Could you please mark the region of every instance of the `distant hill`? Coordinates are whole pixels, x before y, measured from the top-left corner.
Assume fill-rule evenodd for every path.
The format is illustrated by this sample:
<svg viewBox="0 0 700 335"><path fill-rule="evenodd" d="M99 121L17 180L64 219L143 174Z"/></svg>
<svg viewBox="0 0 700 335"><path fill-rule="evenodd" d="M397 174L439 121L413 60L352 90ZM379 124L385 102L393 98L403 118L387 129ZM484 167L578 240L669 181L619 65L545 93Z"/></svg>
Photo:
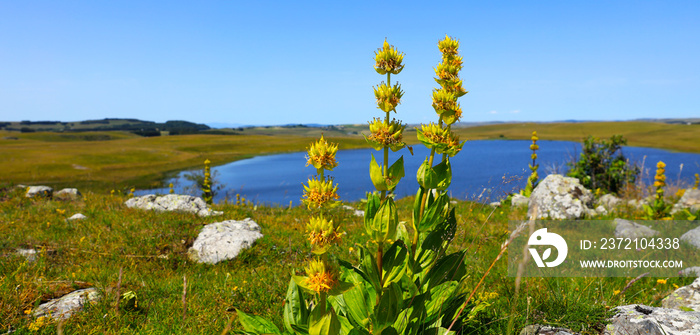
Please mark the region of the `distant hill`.
<svg viewBox="0 0 700 335"><path fill-rule="evenodd" d="M210 129L207 125L178 120L170 121L163 123L133 119L105 118L106 119L68 122L56 121L31 121L9 122L0 122L0 129L8 131L31 132L75 132L98 131L128 131L143 136L160 136L162 132L166 132L170 135L199 133Z"/></svg>

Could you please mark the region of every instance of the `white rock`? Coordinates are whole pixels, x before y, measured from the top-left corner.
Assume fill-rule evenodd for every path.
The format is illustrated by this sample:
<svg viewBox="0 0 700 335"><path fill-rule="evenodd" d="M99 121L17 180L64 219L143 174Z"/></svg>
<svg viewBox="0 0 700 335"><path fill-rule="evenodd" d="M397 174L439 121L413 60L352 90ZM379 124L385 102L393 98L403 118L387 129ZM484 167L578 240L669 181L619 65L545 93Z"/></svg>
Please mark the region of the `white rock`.
<svg viewBox="0 0 700 335"><path fill-rule="evenodd" d="M28 187L27 188L26 194L25 196L30 198L33 197L38 196L47 197L51 197L53 193L53 188L52 188L48 186L30 186Z"/></svg>
<svg viewBox="0 0 700 335"><path fill-rule="evenodd" d="M501 203L497 201L498 202L492 202L488 204L493 208L497 208L501 206Z"/></svg>
<svg viewBox="0 0 700 335"><path fill-rule="evenodd" d="M667 308L673 308L677 309L688 308L700 313L700 278L697 278L694 282L687 286L684 286L677 289L670 295L662 300L662 307Z"/></svg>
<svg viewBox="0 0 700 335"><path fill-rule="evenodd" d="M222 215L223 212L211 210L201 198L187 195L170 194L162 196L157 196L153 194L152 194L131 198L125 202L125 205L130 208L137 208L147 210L154 210L159 212L164 211L180 211L193 213L203 217L210 216Z"/></svg>
<svg viewBox="0 0 700 335"><path fill-rule="evenodd" d="M603 334L610 335L644 334L655 335L696 335L700 334L700 312L689 312L672 309L644 306L642 305L628 305L617 307L618 313L611 319L611 323L607 325Z"/></svg>
<svg viewBox="0 0 700 335"><path fill-rule="evenodd" d="M700 266L693 266L695 267L691 267L681 270L680 273L681 275L693 277L700 277Z"/></svg>
<svg viewBox="0 0 700 335"><path fill-rule="evenodd" d="M511 203L512 207L528 206L530 199L530 198L524 196L518 193L515 193L511 198Z"/></svg>
<svg viewBox="0 0 700 335"><path fill-rule="evenodd" d="M682 235L681 235L680 239L698 248L700 248L700 226L697 227L687 232Z"/></svg>
<svg viewBox="0 0 700 335"><path fill-rule="evenodd" d="M235 258L241 250L251 247L256 240L263 237L257 224L249 218L242 221L229 220L205 225L194 242L192 247L188 251L188 255L191 260L201 263L215 264L221 261Z"/></svg>
<svg viewBox="0 0 700 335"><path fill-rule="evenodd" d="M17 255L18 255L25 258L28 262L32 262L36 260L36 256L37 252L35 249L23 249L21 248L16 250Z"/></svg>
<svg viewBox="0 0 700 335"><path fill-rule="evenodd" d="M598 199L597 203L599 206L603 206L605 209L610 210L614 209L616 207L621 203L621 199L612 194L605 194Z"/></svg>
<svg viewBox="0 0 700 335"><path fill-rule="evenodd" d="M49 316L55 320L68 318L78 311L82 310L86 303L99 301L102 297L99 291L95 288L88 288L74 291L60 298L51 300L41 305L36 309L32 313L34 317Z"/></svg>
<svg viewBox="0 0 700 335"><path fill-rule="evenodd" d="M358 210L352 207L347 205L343 205L342 208L353 212L354 215L360 217L364 217L365 212L362 210Z"/></svg>
<svg viewBox="0 0 700 335"><path fill-rule="evenodd" d="M530 197L528 216L532 215L536 209L538 218L563 219L573 219L580 218L587 214L588 204L592 203L593 197L592 193L581 185L578 179L555 174L551 174L541 181L533 191Z"/></svg>
<svg viewBox="0 0 700 335"><path fill-rule="evenodd" d="M74 200L79 198L83 195L75 188L64 188L54 194L54 197L62 199L69 199Z"/></svg>
<svg viewBox="0 0 700 335"><path fill-rule="evenodd" d="M649 237L657 235L659 232L648 227L631 221L617 218L613 221L616 225L614 233L614 236L620 238L628 238L632 239L644 237Z"/></svg>
<svg viewBox="0 0 700 335"><path fill-rule="evenodd" d="M67 220L71 221L76 220L82 220L87 218L86 216L80 213L77 213L67 219Z"/></svg>
<svg viewBox="0 0 700 335"><path fill-rule="evenodd" d="M692 212L700 210L700 189L686 189L683 195L679 200L673 207L671 214L675 214L675 213L684 209L688 209Z"/></svg>

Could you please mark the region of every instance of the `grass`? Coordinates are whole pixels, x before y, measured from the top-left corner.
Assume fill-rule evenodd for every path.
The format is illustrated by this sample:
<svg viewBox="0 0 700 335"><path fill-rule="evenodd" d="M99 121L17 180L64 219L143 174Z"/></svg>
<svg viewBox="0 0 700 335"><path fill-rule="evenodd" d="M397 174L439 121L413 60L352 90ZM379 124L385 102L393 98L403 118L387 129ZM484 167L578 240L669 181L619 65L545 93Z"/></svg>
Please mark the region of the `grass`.
<svg viewBox="0 0 700 335"><path fill-rule="evenodd" d="M64 333L103 334L221 333L231 321L232 331L240 330L234 310L238 309L273 320L278 326L282 325L281 312L290 274L301 270L311 253L303 232L309 213L304 207L271 207L219 204L213 209L225 211L223 217L201 218L185 213L161 213L125 208L126 196L86 192L82 199L75 201L25 198L22 189L4 188L0 193L0 251L0 331L16 328L18 334L25 334L33 320L25 313L47 300L77 288L96 286L106 297L60 325ZM623 293L619 293L632 278L524 278L516 297L514 278L507 277L506 260L500 260L477 295L489 307L475 314L463 332L467 334L506 334L511 316L517 331L526 325L536 323L566 326L585 334L595 334L615 306L633 303L656 305L677 286L689 285L693 278L669 278L664 285L655 278L642 278ZM506 206L495 209L479 203L457 202L458 229L452 248L468 250L467 265L469 276L463 284L468 289L474 287L495 257L508 234L508 221L523 219L526 209ZM212 265L194 264L187 259L187 251L204 223L250 217L261 226L264 237L252 248L244 251L234 260ZM334 214L347 233L340 245L331 251L331 258L341 258L357 264L357 244L365 241L362 219L338 208ZM116 305L117 286L120 292L133 291L137 296L137 308ZM413 199L409 197L398 201L400 220L410 220ZM29 262L14 254L16 248L34 248L40 251L36 261ZM187 311L183 321L182 292L183 276L187 277ZM38 333L55 334L59 325L49 324L40 328ZM66 221L67 217L79 212L89 217L83 221ZM630 211L627 217L638 218L642 214ZM121 284L118 279L121 268L123 273Z"/></svg>

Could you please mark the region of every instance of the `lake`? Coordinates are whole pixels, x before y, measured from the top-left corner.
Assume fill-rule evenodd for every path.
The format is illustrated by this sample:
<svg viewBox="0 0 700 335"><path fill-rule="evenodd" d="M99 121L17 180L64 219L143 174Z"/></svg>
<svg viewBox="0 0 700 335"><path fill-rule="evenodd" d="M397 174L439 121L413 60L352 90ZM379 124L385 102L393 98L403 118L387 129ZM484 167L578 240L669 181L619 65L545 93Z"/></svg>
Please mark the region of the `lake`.
<svg viewBox="0 0 700 335"><path fill-rule="evenodd" d="M473 140L466 142L461 152L451 159L453 177L450 189L452 197L486 202L502 200L507 194L523 189L529 175L530 151L530 140ZM237 193L255 203L287 205L291 202L295 205L299 204L303 193L302 184L316 173L312 166L305 167L306 152L261 156L237 161L211 168L216 181L226 186L213 200L218 203L228 197L229 201L234 201ZM653 148L623 147L622 152L631 162L635 162L644 167L642 177L649 184L655 174L656 164L660 159L666 163L667 184L673 185L679 180L691 186L695 173L700 173L700 154L678 153ZM326 171L339 185L338 193L343 201L355 201L365 197L365 193L374 189L368 174L371 153L381 162L382 152L371 149L340 150L336 157L339 165L331 172ZM566 164L579 156L582 144L574 142L539 140L538 160L540 180L550 173L566 173ZM404 155L406 175L397 186L395 193L400 197L415 194L418 188L416 177L417 169L430 152L423 145L415 145L413 157L407 149L389 155L392 164L399 156ZM174 183L176 193L199 195L199 191L194 191L192 183L184 178L186 171L164 183ZM137 190L136 195L142 195L151 193L168 194L168 188Z"/></svg>

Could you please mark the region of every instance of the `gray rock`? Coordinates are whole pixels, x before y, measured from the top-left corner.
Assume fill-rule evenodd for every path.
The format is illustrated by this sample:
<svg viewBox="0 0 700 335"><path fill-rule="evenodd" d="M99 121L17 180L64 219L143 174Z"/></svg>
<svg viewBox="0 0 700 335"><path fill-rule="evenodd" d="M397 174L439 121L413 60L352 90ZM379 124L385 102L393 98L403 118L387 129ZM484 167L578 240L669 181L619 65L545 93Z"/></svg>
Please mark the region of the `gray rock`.
<svg viewBox="0 0 700 335"><path fill-rule="evenodd" d="M657 235L659 232L648 227L631 221L617 218L613 221L616 225L614 233L614 236L620 238L629 238L631 239L645 237L649 237Z"/></svg>
<svg viewBox="0 0 700 335"><path fill-rule="evenodd" d="M700 189L686 189L683 195L676 204L672 208L671 214L675 214L675 213L684 209L688 209L693 212L700 210Z"/></svg>
<svg viewBox="0 0 700 335"><path fill-rule="evenodd" d="M695 267L691 267L684 269L679 272L682 275L692 277L700 277L700 266L693 266Z"/></svg>
<svg viewBox="0 0 700 335"><path fill-rule="evenodd" d="M20 256L25 258L28 262L33 262L36 260L36 256L37 252L35 249L23 249L21 248L16 250L16 254Z"/></svg>
<svg viewBox="0 0 700 335"><path fill-rule="evenodd" d="M700 312L689 312L672 309L644 306L642 305L628 305L617 307L618 313L611 319L611 323L607 326L603 334L610 335L645 334L660 335L696 335L700 334Z"/></svg>
<svg viewBox="0 0 700 335"><path fill-rule="evenodd" d="M33 311L32 315L35 317L49 316L55 320L63 319L67 319L75 313L83 309L85 304L99 301L103 297L95 287L74 291L60 298L51 300L41 305Z"/></svg>
<svg viewBox="0 0 700 335"><path fill-rule="evenodd" d="M43 197L51 197L53 194L53 188L52 188L48 186L31 186L27 187L26 195L25 196L30 198L38 196Z"/></svg>
<svg viewBox="0 0 700 335"><path fill-rule="evenodd" d="M588 205L592 203L593 197L592 193L581 185L577 179L555 174L550 174L543 180L538 185L533 191L530 197L528 216L532 215L536 209L538 218L565 219L574 219L583 217L587 213Z"/></svg>
<svg viewBox="0 0 700 335"><path fill-rule="evenodd" d="M672 309L677 309L684 310L691 309L697 312L700 312L700 278L697 278L694 282L687 286L684 286L677 289L670 295L662 300L662 307Z"/></svg>
<svg viewBox="0 0 700 335"><path fill-rule="evenodd" d="M539 325L530 325L523 328L519 334L520 335L577 335L580 333L576 333L568 329L559 327L555 327Z"/></svg>
<svg viewBox="0 0 700 335"><path fill-rule="evenodd" d="M605 194L598 199L597 203L599 206L603 206L606 210L611 210L618 206L622 201L621 199L612 194Z"/></svg>
<svg viewBox="0 0 700 335"><path fill-rule="evenodd" d="M76 220L82 220L87 218L86 216L80 213L77 213L67 219L67 220L71 221Z"/></svg>
<svg viewBox="0 0 700 335"><path fill-rule="evenodd" d="M55 197L59 199L72 200L76 200L83 196L82 195L76 188L65 188L55 193L54 196Z"/></svg>
<svg viewBox="0 0 700 335"><path fill-rule="evenodd" d="M131 198L125 202L125 205L130 208L137 208L147 210L154 210L159 212L164 211L179 211L192 213L203 217L215 215L222 215L224 212L215 211L211 210L201 198L187 195L170 194L162 196L157 196L153 194L152 194Z"/></svg>
<svg viewBox="0 0 700 335"><path fill-rule="evenodd" d="M522 195L518 193L515 193L511 198L511 206L513 207L528 206L530 201L530 198Z"/></svg>
<svg viewBox="0 0 700 335"><path fill-rule="evenodd" d="M653 198L647 197L648 198L638 199L640 200L634 199L630 200L627 202L628 206L638 210L641 209L644 205L648 205L652 203L653 202Z"/></svg>
<svg viewBox="0 0 700 335"><path fill-rule="evenodd" d="M682 235L680 239L698 248L700 248L700 226L697 227L687 232Z"/></svg>
<svg viewBox="0 0 700 335"><path fill-rule="evenodd" d="M188 251L188 255L191 260L201 263L215 264L221 261L235 258L241 250L251 247L256 240L263 237L257 224L249 218L242 221L229 220L205 225L194 242L192 247Z"/></svg>

